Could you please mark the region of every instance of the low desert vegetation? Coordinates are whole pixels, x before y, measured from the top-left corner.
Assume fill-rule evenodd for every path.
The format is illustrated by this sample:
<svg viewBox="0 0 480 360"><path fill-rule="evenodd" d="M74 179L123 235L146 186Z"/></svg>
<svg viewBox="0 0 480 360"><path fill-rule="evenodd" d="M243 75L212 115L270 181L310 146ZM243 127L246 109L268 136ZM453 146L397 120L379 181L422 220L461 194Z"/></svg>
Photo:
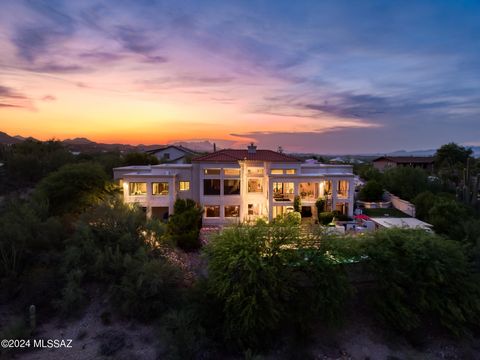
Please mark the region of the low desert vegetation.
<svg viewBox="0 0 480 360"><path fill-rule="evenodd" d="M296 211L269 224L264 221L225 228L204 245L199 240L202 212L192 200L177 200L174 214L166 223L147 219L141 208L123 204L116 188L105 172L112 160L72 159L55 147L41 155L44 159L55 158L54 163L42 163L33 190L23 197L6 197L0 205L0 302L16 314L2 326L2 334L25 338L35 332L28 322L29 305L36 305L39 324L61 317L67 325L71 318L81 317L98 290L108 303L102 321L110 323L117 317L153 324L158 328L158 340L163 346L162 357L172 359L219 358L231 356L250 358L284 348L286 344L297 344L293 353L308 359L308 341L320 326L335 331L349 315L352 301L362 302L381 328L407 337L434 329L454 337L463 339L480 331L479 227L477 211L448 192L414 185L412 195L421 217L433 223L437 234L416 230L397 229L381 231L356 237L330 235L319 227L307 238L302 230L300 213ZM201 258L199 271L193 278L179 259L183 256ZM325 199L317 200L321 223L328 224L340 214L326 211ZM352 279L352 268L360 269L368 283L368 292ZM27 171L23 166L9 164L9 171ZM370 170L372 179L381 182L381 176ZM22 154L22 147L18 154L9 153L9 159L15 159ZM453 183L457 178L445 175Z"/></svg>

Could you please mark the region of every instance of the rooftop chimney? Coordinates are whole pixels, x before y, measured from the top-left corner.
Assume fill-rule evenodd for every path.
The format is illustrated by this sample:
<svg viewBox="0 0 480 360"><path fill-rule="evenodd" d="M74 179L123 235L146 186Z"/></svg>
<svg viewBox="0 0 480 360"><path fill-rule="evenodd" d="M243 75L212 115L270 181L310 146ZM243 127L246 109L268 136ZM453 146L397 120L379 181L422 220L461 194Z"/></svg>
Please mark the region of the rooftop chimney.
<svg viewBox="0 0 480 360"><path fill-rule="evenodd" d="M258 148L254 145L253 141L248 147L248 153L251 154L255 154L256 152L256 148Z"/></svg>
<svg viewBox="0 0 480 360"><path fill-rule="evenodd" d="M213 152L216 152L216 143L213 143Z"/></svg>

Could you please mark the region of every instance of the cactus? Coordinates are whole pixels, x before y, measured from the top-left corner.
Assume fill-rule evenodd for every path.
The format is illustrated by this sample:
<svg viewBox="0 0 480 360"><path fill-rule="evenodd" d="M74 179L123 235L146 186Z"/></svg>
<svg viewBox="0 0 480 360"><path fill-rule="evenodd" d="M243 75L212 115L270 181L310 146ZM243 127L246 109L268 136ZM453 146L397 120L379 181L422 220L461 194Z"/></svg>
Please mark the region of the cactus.
<svg viewBox="0 0 480 360"><path fill-rule="evenodd" d="M36 328L36 309L35 305L30 305L29 309L30 327L32 335L35 332Z"/></svg>

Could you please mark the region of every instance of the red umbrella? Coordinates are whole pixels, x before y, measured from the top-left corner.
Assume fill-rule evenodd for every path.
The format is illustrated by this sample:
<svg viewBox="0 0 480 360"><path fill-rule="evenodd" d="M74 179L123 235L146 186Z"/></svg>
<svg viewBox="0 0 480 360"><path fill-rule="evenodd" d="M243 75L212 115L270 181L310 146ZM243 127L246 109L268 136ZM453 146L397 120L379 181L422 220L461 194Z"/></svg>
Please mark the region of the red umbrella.
<svg viewBox="0 0 480 360"><path fill-rule="evenodd" d="M367 215L363 214L359 214L361 215L357 215L353 218L357 219L368 220L370 220L370 219Z"/></svg>

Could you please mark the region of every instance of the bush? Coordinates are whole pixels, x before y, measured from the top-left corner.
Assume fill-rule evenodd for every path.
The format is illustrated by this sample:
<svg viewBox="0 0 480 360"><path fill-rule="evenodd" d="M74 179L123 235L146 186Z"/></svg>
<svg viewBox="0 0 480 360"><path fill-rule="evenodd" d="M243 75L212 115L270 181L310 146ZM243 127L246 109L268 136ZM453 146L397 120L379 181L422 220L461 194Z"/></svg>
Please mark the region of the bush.
<svg viewBox="0 0 480 360"><path fill-rule="evenodd" d="M301 238L297 227L285 226L285 222L273 225L249 226L238 226L226 229L215 238L206 248L209 264L208 268L209 274L208 281L209 291L220 303L225 317L223 325L226 339L242 349L259 349L271 343L284 328L304 328L311 324L312 319L320 319L326 322L338 320L339 312L348 293L348 286L345 275L342 270L328 260L320 250L302 250ZM300 247L300 250L292 250L292 247Z"/></svg>
<svg viewBox="0 0 480 360"><path fill-rule="evenodd" d="M73 316L77 316L87 303L87 299L85 291L82 286L83 274L82 270L78 269L73 269L67 274L66 279L66 284L62 291L61 298L54 302L61 315L68 318Z"/></svg>
<svg viewBox="0 0 480 360"><path fill-rule="evenodd" d="M288 223L292 225L300 225L302 220L301 213L297 211L293 211L295 212L290 212L285 215L285 219L284 220Z"/></svg>
<svg viewBox="0 0 480 360"><path fill-rule="evenodd" d="M382 201L383 191L383 185L375 180L370 180L363 186L358 195L360 200L363 201L371 202Z"/></svg>
<svg viewBox="0 0 480 360"><path fill-rule="evenodd" d="M162 258L148 259L140 255L134 258L125 260L125 271L119 282L113 286L113 291L112 300L122 314L140 319L144 321L152 319L159 316L172 306L179 302L180 295L180 291L182 284L182 275L178 268L171 265L167 260Z"/></svg>
<svg viewBox="0 0 480 360"><path fill-rule="evenodd" d="M200 354L208 355L208 350L210 343L206 336L206 332L198 320L195 312L184 310L173 310L166 314L162 320L161 336L163 341L167 343L166 355L165 359L177 360L190 359L211 358Z"/></svg>
<svg viewBox="0 0 480 360"><path fill-rule="evenodd" d="M457 335L461 335L480 323L480 288L478 276L471 273L470 265L461 245L458 243L421 230L396 229L376 232L367 239L365 246L365 254L369 260L367 264L377 282L376 289L371 295L371 301L377 314L388 324L399 331L408 332L419 328L426 318L437 320L447 329Z"/></svg>
<svg viewBox="0 0 480 360"><path fill-rule="evenodd" d="M195 251L201 247L201 243L199 237L200 231L202 224L202 211L193 200L187 199L177 199L174 205L174 213L170 218L167 226L168 230L168 234L176 245L185 251Z"/></svg>
<svg viewBox="0 0 480 360"><path fill-rule="evenodd" d="M332 222L333 218L335 217L335 213L333 212L323 212L319 214L319 220L320 224L325 225L327 225Z"/></svg>
<svg viewBox="0 0 480 360"><path fill-rule="evenodd" d="M317 199L315 205L317 209L317 213L319 214L325 211L325 205L326 203L324 199Z"/></svg>
<svg viewBox="0 0 480 360"><path fill-rule="evenodd" d="M294 211L297 212L301 212L301 200L300 196L296 195L294 198L294 204L293 202Z"/></svg>

